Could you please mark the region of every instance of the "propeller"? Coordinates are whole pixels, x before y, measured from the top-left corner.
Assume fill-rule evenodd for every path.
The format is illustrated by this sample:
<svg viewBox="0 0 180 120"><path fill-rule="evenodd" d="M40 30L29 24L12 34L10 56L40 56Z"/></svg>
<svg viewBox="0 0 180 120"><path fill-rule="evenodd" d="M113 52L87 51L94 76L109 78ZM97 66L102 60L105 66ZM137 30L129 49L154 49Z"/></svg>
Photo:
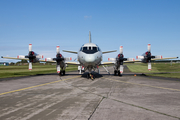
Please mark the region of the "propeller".
<svg viewBox="0 0 180 120"><path fill-rule="evenodd" d="M124 58L123 51L123 46L120 46L120 54L118 54L117 61L119 62L120 66L120 73L123 73L123 61L126 61L127 59L128 58Z"/></svg>
<svg viewBox="0 0 180 120"><path fill-rule="evenodd" d="M34 61L36 57L36 56L34 52L32 50L32 44L29 44L29 53L26 57L25 55L25 58L29 58L29 70L32 70L32 62L36 62Z"/></svg>
<svg viewBox="0 0 180 120"><path fill-rule="evenodd" d="M57 45L56 50L57 54L55 59L54 57L53 60L55 60L57 64L57 73L60 73L60 65L61 61L65 60L64 59L62 55L60 53L60 47L58 46Z"/></svg>
<svg viewBox="0 0 180 120"><path fill-rule="evenodd" d="M147 46L148 50L149 53L151 50L151 44L148 44L148 48Z"/></svg>
<svg viewBox="0 0 180 120"><path fill-rule="evenodd" d="M147 48L148 50L145 54L147 55L145 56L147 60L148 64L148 69L150 72L151 68L151 59L156 57L154 56L152 56L151 53L151 44L148 44Z"/></svg>

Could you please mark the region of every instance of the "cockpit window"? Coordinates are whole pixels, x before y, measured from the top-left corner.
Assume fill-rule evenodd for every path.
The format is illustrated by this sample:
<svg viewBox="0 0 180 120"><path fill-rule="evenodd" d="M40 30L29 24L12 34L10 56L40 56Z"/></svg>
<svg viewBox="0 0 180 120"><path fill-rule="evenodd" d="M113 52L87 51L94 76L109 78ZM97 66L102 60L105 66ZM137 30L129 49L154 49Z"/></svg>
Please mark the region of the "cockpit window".
<svg viewBox="0 0 180 120"><path fill-rule="evenodd" d="M100 49L101 48L97 47L98 51L100 51Z"/></svg>
<svg viewBox="0 0 180 120"><path fill-rule="evenodd" d="M97 47L93 47L89 46L91 47L83 47L82 52L84 52L88 54L93 54L97 52L98 51Z"/></svg>

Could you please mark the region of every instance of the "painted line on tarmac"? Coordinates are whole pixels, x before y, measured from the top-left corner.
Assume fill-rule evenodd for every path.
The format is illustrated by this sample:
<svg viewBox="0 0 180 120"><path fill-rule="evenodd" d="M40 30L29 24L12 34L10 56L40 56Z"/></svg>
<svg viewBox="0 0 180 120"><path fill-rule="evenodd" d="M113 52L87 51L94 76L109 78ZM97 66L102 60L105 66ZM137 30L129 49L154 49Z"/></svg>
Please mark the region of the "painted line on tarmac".
<svg viewBox="0 0 180 120"><path fill-rule="evenodd" d="M104 78L106 79L119 82L123 83L136 85L149 87L161 89L164 89L174 91L180 91L180 89L167 88L163 87L154 86L143 84L133 83L131 82L127 82L119 80L112 79L108 78Z"/></svg>
<svg viewBox="0 0 180 120"><path fill-rule="evenodd" d="M51 84L60 82L68 80L75 78L77 78L81 76L77 76L75 77L69 78L61 80L51 82L43 84L38 85L25 88L15 90L7 92L1 93L0 92L0 96L3 95L7 94L21 91L30 89L43 86Z"/></svg>

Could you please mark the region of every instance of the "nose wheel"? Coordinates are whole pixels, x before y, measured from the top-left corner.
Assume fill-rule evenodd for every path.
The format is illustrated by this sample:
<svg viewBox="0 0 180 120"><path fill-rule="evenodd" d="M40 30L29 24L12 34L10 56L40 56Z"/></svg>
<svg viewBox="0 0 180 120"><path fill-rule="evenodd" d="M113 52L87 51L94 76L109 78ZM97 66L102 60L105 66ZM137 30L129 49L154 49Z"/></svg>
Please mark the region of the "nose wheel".
<svg viewBox="0 0 180 120"><path fill-rule="evenodd" d="M88 73L87 76L88 80L90 78L92 80L96 79L95 78L93 74L92 73Z"/></svg>

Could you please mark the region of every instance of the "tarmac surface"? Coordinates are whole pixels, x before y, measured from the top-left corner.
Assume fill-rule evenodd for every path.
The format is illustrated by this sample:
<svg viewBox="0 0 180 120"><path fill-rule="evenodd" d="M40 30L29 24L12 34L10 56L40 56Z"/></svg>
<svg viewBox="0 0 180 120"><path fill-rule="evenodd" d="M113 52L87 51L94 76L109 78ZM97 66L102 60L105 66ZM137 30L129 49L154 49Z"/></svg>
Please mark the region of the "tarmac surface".
<svg viewBox="0 0 180 120"><path fill-rule="evenodd" d="M125 66L125 71L123 76L114 76L112 67L107 68L111 74L109 76L102 66L101 71L101 75L96 74L96 79L92 80L86 78L86 74L83 75L79 75L78 72L67 72L67 75L61 77L56 74L52 74L17 78L6 80L0 81L0 120L180 120L180 80L167 79L142 76L138 75L134 77L134 74L129 72Z"/></svg>

